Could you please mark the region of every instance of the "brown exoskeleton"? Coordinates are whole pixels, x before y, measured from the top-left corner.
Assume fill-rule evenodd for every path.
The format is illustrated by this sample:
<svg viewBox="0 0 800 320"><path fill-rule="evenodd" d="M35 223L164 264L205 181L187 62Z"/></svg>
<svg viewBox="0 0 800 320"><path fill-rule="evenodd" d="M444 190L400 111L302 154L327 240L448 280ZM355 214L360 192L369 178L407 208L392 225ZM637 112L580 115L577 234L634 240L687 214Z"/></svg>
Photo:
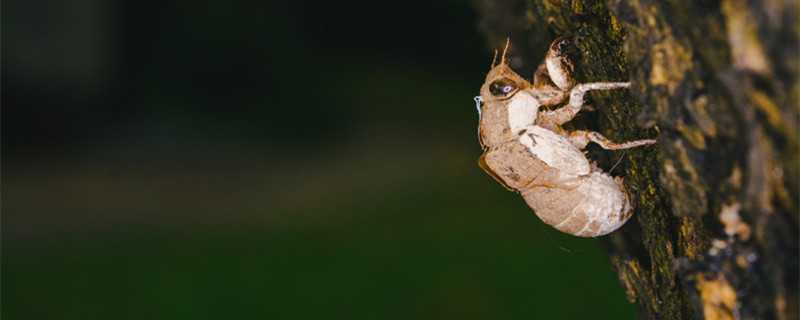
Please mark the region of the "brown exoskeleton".
<svg viewBox="0 0 800 320"><path fill-rule="evenodd" d="M562 129L561 125L571 120L582 108L586 91L629 88L629 82L600 82L576 84L571 74L572 66L565 52L568 40L559 38L551 46L545 59L536 73L533 85L518 75L506 64L504 51L500 64L492 67L477 99L480 116L479 135L484 154L479 159L480 166L508 189L519 192L534 211L544 222L563 232L584 237L595 237L607 234L622 226L632 214L628 191L619 178L614 178L591 163L581 151L591 141L608 150L617 150L657 143L652 138L616 144L597 132L579 130L568 132ZM558 105L568 98L568 103L552 111L542 107Z"/></svg>

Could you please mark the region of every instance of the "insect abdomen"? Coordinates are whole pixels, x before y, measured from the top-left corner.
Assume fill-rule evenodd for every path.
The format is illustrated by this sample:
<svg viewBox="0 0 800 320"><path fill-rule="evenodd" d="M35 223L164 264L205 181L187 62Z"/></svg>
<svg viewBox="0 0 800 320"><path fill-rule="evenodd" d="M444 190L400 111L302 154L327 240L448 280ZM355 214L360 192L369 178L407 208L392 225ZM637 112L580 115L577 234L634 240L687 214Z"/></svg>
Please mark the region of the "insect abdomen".
<svg viewBox="0 0 800 320"><path fill-rule="evenodd" d="M527 203L544 222L563 232L584 237L595 237L607 234L615 230L625 223L631 215L631 208L627 194L620 182L609 175L601 172L593 172L589 175L577 177L576 181L557 186L531 186L520 190Z"/></svg>

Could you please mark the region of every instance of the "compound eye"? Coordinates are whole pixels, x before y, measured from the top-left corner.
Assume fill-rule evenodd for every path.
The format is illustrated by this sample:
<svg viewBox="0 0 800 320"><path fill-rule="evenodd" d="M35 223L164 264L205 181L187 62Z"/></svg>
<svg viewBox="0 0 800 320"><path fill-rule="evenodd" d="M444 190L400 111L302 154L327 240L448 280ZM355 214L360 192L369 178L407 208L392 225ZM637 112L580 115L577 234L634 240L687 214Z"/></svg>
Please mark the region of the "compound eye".
<svg viewBox="0 0 800 320"><path fill-rule="evenodd" d="M517 89L515 83L508 79L501 79L497 80L490 84L489 90L492 95L496 97L507 97Z"/></svg>

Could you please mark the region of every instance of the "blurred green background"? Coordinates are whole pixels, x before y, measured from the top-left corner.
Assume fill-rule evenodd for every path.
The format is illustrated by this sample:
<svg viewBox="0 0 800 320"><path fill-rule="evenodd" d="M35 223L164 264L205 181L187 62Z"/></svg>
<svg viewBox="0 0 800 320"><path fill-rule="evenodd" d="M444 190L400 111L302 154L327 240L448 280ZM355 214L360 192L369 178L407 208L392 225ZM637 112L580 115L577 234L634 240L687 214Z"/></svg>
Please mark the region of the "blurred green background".
<svg viewBox="0 0 800 320"><path fill-rule="evenodd" d="M542 224L519 196L507 191L476 165L480 150L476 135L477 115L473 101L493 56L479 32L478 13L465 1L452 0L385 2L346 0L337 2L101 1L59 2L3 1L2 107L2 315L4 319L305 319L309 318L628 319L637 317L596 240L566 236Z"/></svg>

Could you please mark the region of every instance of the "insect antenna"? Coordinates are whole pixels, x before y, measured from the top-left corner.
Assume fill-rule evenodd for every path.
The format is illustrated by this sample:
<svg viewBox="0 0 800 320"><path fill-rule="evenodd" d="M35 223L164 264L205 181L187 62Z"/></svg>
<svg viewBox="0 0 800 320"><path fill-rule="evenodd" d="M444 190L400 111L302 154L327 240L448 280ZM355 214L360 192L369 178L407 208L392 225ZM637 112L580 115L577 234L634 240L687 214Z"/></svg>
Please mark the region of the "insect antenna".
<svg viewBox="0 0 800 320"><path fill-rule="evenodd" d="M506 63L504 61L507 51L509 47L510 42L510 38L507 38L507 42L504 49L501 59L501 64L502 64Z"/></svg>
<svg viewBox="0 0 800 320"><path fill-rule="evenodd" d="M495 52L493 59L492 64L490 69L493 69L496 63L496 59L498 52L496 49Z"/></svg>

